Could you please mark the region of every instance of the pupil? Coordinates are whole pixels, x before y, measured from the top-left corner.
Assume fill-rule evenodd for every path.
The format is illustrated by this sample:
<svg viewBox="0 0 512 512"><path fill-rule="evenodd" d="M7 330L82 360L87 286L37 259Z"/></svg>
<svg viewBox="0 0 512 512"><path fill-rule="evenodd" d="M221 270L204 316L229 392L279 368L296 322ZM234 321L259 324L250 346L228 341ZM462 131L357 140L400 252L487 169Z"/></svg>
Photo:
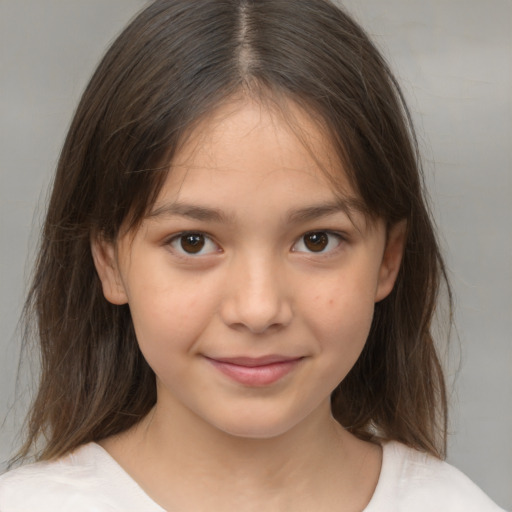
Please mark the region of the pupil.
<svg viewBox="0 0 512 512"><path fill-rule="evenodd" d="M197 234L191 234L185 235L181 238L181 246L183 250L189 253L197 253L201 251L205 244L205 240L203 235Z"/></svg>
<svg viewBox="0 0 512 512"><path fill-rule="evenodd" d="M307 248L311 251L316 252L320 252L324 250L328 244L328 237L326 233L320 232L315 233L310 233L304 236L304 242Z"/></svg>

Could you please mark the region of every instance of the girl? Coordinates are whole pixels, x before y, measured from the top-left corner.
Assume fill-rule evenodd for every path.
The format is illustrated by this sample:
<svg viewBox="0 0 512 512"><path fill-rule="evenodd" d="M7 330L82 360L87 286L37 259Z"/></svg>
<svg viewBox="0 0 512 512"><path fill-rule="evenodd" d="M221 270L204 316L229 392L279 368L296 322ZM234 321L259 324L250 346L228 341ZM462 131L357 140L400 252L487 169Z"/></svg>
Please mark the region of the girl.
<svg viewBox="0 0 512 512"><path fill-rule="evenodd" d="M0 511L215 511L219 510L318 511L493 511L500 510L462 474L442 461L446 442L446 399L443 375L430 332L439 286L447 279L424 198L413 130L398 86L377 50L352 19L326 0L156 0L131 23L109 50L83 95L63 149L48 210L33 284L27 303L27 315L36 318L42 361L41 383L30 416L27 440L18 457L36 456L38 462L5 474L0 480Z"/></svg>

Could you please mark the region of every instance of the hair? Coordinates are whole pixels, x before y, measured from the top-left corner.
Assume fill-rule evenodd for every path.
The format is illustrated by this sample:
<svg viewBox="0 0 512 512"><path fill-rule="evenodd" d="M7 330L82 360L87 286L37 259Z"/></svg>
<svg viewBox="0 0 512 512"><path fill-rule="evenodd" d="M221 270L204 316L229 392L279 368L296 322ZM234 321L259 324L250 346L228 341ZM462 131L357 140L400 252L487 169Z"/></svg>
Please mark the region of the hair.
<svg viewBox="0 0 512 512"><path fill-rule="evenodd" d="M257 98L284 99L294 102L326 126L344 169L371 216L384 219L390 226L404 219L408 227L402 264L394 289L388 297L377 304L369 337L358 362L331 395L332 413L341 425L360 438L394 439L441 457L445 454L447 405L444 378L430 330L441 283L446 281L451 307L451 295L424 192L424 186L414 129L400 89L385 61L363 30L342 10L327 0L157 0L144 9L126 28L108 50L82 96L60 156L42 235L32 284L24 311L26 323L36 327L40 353L41 372L39 386L27 423L27 439L18 456L27 457L41 439L45 442L35 457L44 461L67 453L82 444L123 432L141 420L156 403L155 376L139 350L128 306L114 306L105 300L89 247L94 236L114 242L123 224L135 229L152 206L167 175L174 154L196 124L240 91Z"/></svg>

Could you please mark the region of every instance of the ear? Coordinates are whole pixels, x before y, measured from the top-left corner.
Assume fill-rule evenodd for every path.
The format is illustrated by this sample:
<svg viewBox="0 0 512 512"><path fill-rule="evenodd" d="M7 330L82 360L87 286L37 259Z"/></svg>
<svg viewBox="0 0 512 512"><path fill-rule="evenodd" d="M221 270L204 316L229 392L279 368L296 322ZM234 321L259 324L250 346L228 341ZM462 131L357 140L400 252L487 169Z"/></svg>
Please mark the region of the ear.
<svg viewBox="0 0 512 512"><path fill-rule="evenodd" d="M91 251L96 269L102 284L103 293L106 299L111 303L117 305L122 305L128 303L128 298L122 281L116 254L115 244L100 238L93 238L91 241Z"/></svg>
<svg viewBox="0 0 512 512"><path fill-rule="evenodd" d="M376 295L375 302L381 301L391 293L400 269L405 243L407 227L405 219L395 224L388 229L386 245L381 264Z"/></svg>

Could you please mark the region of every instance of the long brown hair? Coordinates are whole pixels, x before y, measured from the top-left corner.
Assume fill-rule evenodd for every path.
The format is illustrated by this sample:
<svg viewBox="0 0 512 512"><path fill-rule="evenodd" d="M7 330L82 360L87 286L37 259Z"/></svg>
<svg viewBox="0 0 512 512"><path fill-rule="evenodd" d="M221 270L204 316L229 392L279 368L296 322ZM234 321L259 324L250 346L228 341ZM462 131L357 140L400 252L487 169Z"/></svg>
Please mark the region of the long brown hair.
<svg viewBox="0 0 512 512"><path fill-rule="evenodd" d="M168 164L191 128L221 103L241 90L260 97L291 99L324 123L354 186L371 215L385 219L389 225L406 219L407 237L402 266L392 294L377 304L369 339L355 367L332 394L332 414L344 426L362 439L376 434L442 456L446 440L446 396L443 375L430 332L440 283L447 278L423 192L423 184L414 132L402 94L387 65L361 28L338 7L326 0L157 0L144 9L112 44L86 88L71 125L59 161L42 236L33 282L25 307L26 322L36 325L41 357L40 386L29 417L27 439L19 455L25 458L41 438L45 441L37 459L58 457L89 441L97 441L130 428L148 413L156 401L155 376L138 349L128 306L114 306L104 299L89 247L92 236L114 241L123 222L135 228L151 207L168 172Z"/></svg>

